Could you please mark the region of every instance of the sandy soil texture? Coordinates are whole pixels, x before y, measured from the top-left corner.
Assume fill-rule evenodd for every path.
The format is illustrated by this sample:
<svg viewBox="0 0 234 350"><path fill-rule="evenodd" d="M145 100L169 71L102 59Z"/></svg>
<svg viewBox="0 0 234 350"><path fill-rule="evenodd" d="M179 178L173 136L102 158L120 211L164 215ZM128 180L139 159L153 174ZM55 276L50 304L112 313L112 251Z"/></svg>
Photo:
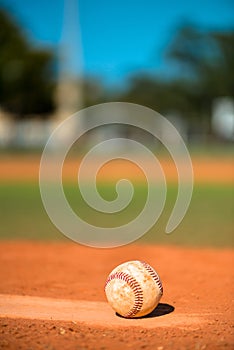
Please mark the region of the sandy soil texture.
<svg viewBox="0 0 234 350"><path fill-rule="evenodd" d="M229 158L219 158L193 157L192 162L194 174L194 179L195 183L234 183L234 162ZM39 179L40 157L38 156L28 156L22 157L18 156L9 156L0 158L0 180L5 180L9 181L13 180L34 181ZM115 160L103 166L98 175L98 179L105 181L117 179L123 175L140 181L145 179L143 172L139 170L137 166L130 162L122 160ZM63 172L63 178L66 180L72 180L77 181L77 175L81 159L70 159L64 163ZM161 158L160 162L167 180L173 182L177 182L178 178L177 171L174 163L171 159L165 158ZM86 177L88 180L92 173L92 172L87 171ZM97 164L101 164L101 159L97 159Z"/></svg>
<svg viewBox="0 0 234 350"><path fill-rule="evenodd" d="M233 267L234 253L230 250L196 249L188 248L139 245L135 244L116 249L93 249L73 243L0 242L0 349L155 349L161 350L170 349L234 349L233 322ZM133 320L120 318L114 313L105 300L104 286L107 275L117 264L134 259L145 260L157 270L163 282L164 294L160 304L149 317Z"/></svg>

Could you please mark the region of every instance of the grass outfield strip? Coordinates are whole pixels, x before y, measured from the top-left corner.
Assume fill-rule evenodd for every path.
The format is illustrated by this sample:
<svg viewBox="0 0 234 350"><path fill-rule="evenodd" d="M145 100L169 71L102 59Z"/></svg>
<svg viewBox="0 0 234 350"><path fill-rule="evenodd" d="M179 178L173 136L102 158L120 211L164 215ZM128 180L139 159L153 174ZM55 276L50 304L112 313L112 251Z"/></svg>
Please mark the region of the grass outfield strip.
<svg viewBox="0 0 234 350"><path fill-rule="evenodd" d="M214 186L200 185L196 185L194 189L192 201L188 212L181 224L172 234L167 235L163 232L175 201L177 190L176 186L169 185L166 204L162 215L154 227L137 242L142 243L179 244L185 245L227 247L234 246L233 231L233 198L234 190L231 185L220 185ZM9 184L5 183L0 185L0 218L1 222L0 235L0 239L14 239L47 240L58 239L56 240L66 239L54 226L50 221L44 209L42 204L38 185L34 183L19 183ZM101 214L91 209L84 203L78 190L75 185L67 184L64 188L66 196L74 211L90 223L106 227L111 227L126 223L140 213L144 205L147 194L147 188L143 185L136 185L133 200L125 211L115 214ZM100 184L98 188L103 197L108 200L114 199L116 195L114 186L108 185Z"/></svg>

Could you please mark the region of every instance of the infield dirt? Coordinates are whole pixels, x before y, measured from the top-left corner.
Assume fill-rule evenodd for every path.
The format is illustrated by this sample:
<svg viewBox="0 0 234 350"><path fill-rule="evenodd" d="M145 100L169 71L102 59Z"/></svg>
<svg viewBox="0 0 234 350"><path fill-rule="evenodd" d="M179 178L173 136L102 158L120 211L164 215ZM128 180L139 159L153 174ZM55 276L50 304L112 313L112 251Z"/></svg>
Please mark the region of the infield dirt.
<svg viewBox="0 0 234 350"><path fill-rule="evenodd" d="M1 278L0 293L0 349L136 349L232 349L234 345L233 330L233 261L234 255L231 250L199 249L172 247L137 245L130 245L125 247L105 250L85 247L71 242L67 243L2 242L0 246L0 274ZM149 262L159 273L164 285L164 294L159 306L149 318L131 320L119 318L110 308L105 301L104 286L107 275L114 267L123 261L139 259Z"/></svg>
<svg viewBox="0 0 234 350"><path fill-rule="evenodd" d="M234 162L229 158L221 158L193 157L192 162L193 163L194 179L196 183L234 183ZM27 155L28 156L7 156L0 158L0 180L11 181L37 181L39 177L40 157ZM116 160L105 165L100 171L98 178L99 179L104 181L113 180L120 177L125 174L140 181L145 179L143 174L136 165L130 162L121 160ZM77 181L77 175L80 164L80 158L65 161L63 169L63 178L66 180L72 180ZM177 181L177 173L175 165L172 160L163 157L160 162L166 176L167 180L172 182ZM86 173L87 179L93 174L89 172ZM100 164L101 160L97 158L97 163Z"/></svg>

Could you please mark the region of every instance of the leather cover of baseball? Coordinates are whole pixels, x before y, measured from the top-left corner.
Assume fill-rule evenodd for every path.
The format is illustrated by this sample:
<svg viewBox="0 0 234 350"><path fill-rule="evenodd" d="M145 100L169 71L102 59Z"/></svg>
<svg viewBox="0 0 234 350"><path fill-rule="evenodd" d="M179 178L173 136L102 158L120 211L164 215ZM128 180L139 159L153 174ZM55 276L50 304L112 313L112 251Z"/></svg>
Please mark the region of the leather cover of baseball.
<svg viewBox="0 0 234 350"><path fill-rule="evenodd" d="M115 312L124 317L129 318L134 318L144 316L148 314L154 310L158 304L163 294L163 287L159 276L155 270L148 264L142 261L135 260L126 262L118 266L111 272L106 281L105 287L105 291L108 302Z"/></svg>

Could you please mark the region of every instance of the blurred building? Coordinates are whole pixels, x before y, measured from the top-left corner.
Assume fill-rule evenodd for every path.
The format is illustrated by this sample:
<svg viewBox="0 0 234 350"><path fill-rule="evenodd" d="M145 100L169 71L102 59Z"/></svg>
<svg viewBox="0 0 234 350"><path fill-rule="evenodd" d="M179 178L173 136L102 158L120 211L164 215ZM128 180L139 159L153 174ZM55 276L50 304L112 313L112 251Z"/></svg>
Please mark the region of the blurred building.
<svg viewBox="0 0 234 350"><path fill-rule="evenodd" d="M215 134L221 138L225 139L226 140L234 140L234 99L233 99L229 97L221 97L223 98L218 98L213 101L212 116L212 127Z"/></svg>

